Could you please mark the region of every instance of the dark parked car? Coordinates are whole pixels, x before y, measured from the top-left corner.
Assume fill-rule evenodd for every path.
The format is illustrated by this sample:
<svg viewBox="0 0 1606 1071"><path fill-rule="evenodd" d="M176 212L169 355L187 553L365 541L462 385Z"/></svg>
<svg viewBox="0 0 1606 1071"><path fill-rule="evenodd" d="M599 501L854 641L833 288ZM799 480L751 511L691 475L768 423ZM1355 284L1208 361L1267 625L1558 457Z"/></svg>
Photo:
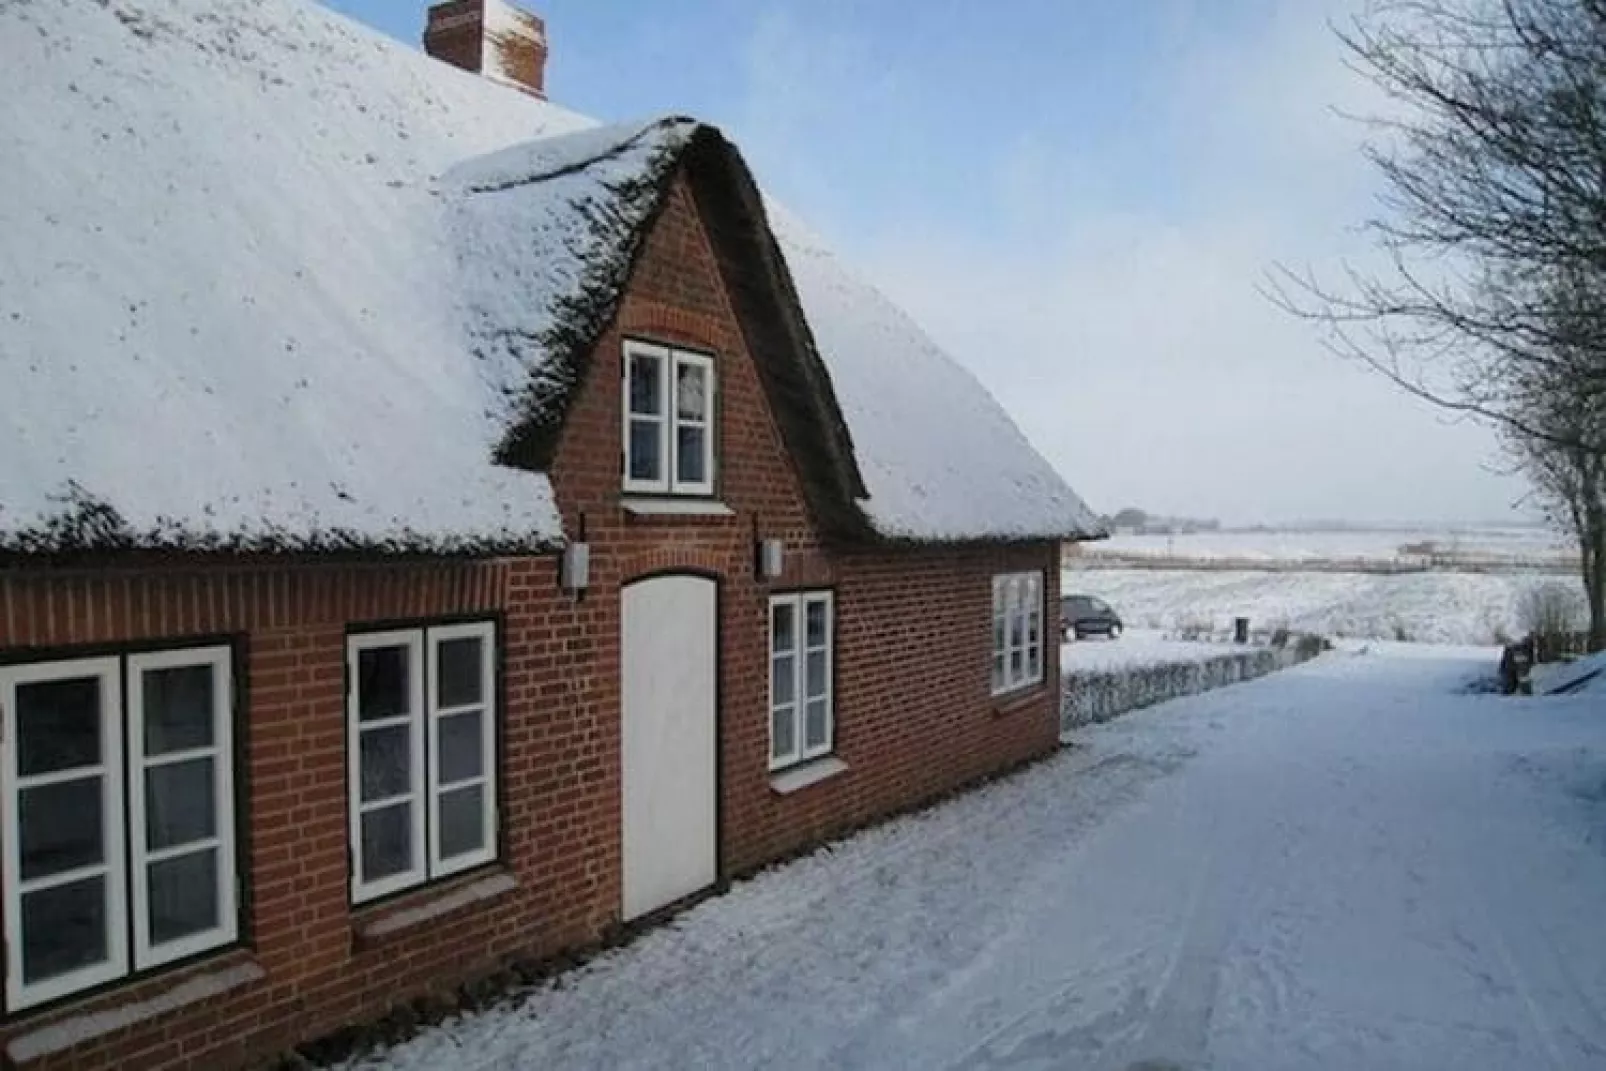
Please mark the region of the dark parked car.
<svg viewBox="0 0 1606 1071"><path fill-rule="evenodd" d="M1123 627L1121 619L1109 605L1099 598L1086 595L1067 595L1062 598L1062 615L1061 628L1062 638L1073 636L1078 640L1100 634L1112 640L1120 635Z"/></svg>

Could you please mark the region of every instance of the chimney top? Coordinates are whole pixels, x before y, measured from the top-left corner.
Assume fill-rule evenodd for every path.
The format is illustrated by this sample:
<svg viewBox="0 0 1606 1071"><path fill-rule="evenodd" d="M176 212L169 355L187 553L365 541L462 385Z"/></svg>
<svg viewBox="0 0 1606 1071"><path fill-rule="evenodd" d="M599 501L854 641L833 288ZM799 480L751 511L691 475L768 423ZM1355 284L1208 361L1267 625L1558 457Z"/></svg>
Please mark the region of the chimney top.
<svg viewBox="0 0 1606 1071"><path fill-rule="evenodd" d="M430 6L423 44L428 55L545 100L545 66L548 53L545 26L540 18L504 0L450 0Z"/></svg>

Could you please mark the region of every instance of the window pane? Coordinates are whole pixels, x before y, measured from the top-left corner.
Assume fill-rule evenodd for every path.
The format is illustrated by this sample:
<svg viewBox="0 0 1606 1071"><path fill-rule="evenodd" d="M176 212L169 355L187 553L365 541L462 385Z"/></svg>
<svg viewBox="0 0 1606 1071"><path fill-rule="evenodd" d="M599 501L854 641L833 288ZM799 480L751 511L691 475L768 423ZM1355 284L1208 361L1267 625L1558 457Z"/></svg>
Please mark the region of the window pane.
<svg viewBox="0 0 1606 1071"><path fill-rule="evenodd" d="M1024 616L1016 612L1011 614L1009 621L1010 639L1010 647L1020 647L1024 642Z"/></svg>
<svg viewBox="0 0 1606 1071"><path fill-rule="evenodd" d="M797 749L795 730L794 708L789 706L775 709L772 713L772 756L776 759L782 759L795 753Z"/></svg>
<svg viewBox="0 0 1606 1071"><path fill-rule="evenodd" d="M1023 651L1019 648L1013 648L1010 653L1008 678L1010 683L1019 683L1023 676Z"/></svg>
<svg viewBox="0 0 1606 1071"><path fill-rule="evenodd" d="M94 877L45 890L23 894L21 898L22 972L24 982L32 983L52 978L82 968L106 962L108 957L105 877Z"/></svg>
<svg viewBox="0 0 1606 1071"><path fill-rule="evenodd" d="M791 703L795 698L795 661L793 656L787 655L772 660L771 704L776 705Z"/></svg>
<svg viewBox="0 0 1606 1071"><path fill-rule="evenodd" d="M154 851L190 843L216 835L214 759L204 758L163 766L152 767L146 771L146 818L148 850Z"/></svg>
<svg viewBox="0 0 1606 1071"><path fill-rule="evenodd" d="M147 873L147 886L150 941L158 945L220 926L218 892L217 849L210 848L150 864Z"/></svg>
<svg viewBox="0 0 1606 1071"><path fill-rule="evenodd" d="M19 685L16 690L18 737L18 774L24 776L96 765L101 761L100 723L101 719L99 678L89 677Z"/></svg>
<svg viewBox="0 0 1606 1071"><path fill-rule="evenodd" d="M811 697L823 696L827 689L827 661L826 652L818 651L807 654L806 669L806 696Z"/></svg>
<svg viewBox="0 0 1606 1071"><path fill-rule="evenodd" d="M145 722L144 731L145 755L152 756L213 745L214 675L211 665L167 669L148 670L141 674Z"/></svg>
<svg viewBox="0 0 1606 1071"><path fill-rule="evenodd" d="M634 480L659 480L663 474L660 446L660 423L633 419L630 423L629 466L629 477Z"/></svg>
<svg viewBox="0 0 1606 1071"><path fill-rule="evenodd" d="M806 613L806 634L808 646L818 647L826 645L828 611L826 603L818 600L807 602Z"/></svg>
<svg viewBox="0 0 1606 1071"><path fill-rule="evenodd" d="M794 606L790 603L779 603L772 605L771 624L772 628L771 649L774 653L789 653L795 645Z"/></svg>
<svg viewBox="0 0 1606 1071"><path fill-rule="evenodd" d="M664 409L661 386L661 357L637 354L631 356L629 376L630 413L662 416Z"/></svg>
<svg viewBox="0 0 1606 1071"><path fill-rule="evenodd" d="M1006 647L1006 627L1005 618L1001 616L995 616L993 623L993 630L992 645L994 653L1001 653Z"/></svg>
<svg viewBox="0 0 1606 1071"><path fill-rule="evenodd" d="M1039 678L1041 669L1041 650L1039 646L1030 646L1027 651L1027 658L1026 673L1027 679L1035 681Z"/></svg>
<svg viewBox="0 0 1606 1071"><path fill-rule="evenodd" d="M994 691L1001 690L1005 685L1005 661L1003 653L995 653L992 664L992 686Z"/></svg>
<svg viewBox="0 0 1606 1071"><path fill-rule="evenodd" d="M677 455L676 476L678 481L688 483L707 483L708 477L705 453L708 431L705 427L680 426L676 428L677 438Z"/></svg>
<svg viewBox="0 0 1606 1071"><path fill-rule="evenodd" d="M363 650L359 653L358 668L359 713L362 720L372 720L410 713L410 649L404 645Z"/></svg>
<svg viewBox="0 0 1606 1071"><path fill-rule="evenodd" d="M481 776L483 772L483 712L476 711L443 718L439 724L439 752L438 777L442 783L453 783Z"/></svg>
<svg viewBox="0 0 1606 1071"><path fill-rule="evenodd" d="M704 366L697 364L678 364L676 368L676 388L677 414L679 418L705 422L708 418L707 371Z"/></svg>
<svg viewBox="0 0 1606 1071"><path fill-rule="evenodd" d="M806 747L811 748L823 746L827 740L827 705L823 699L809 702L806 708L806 722L805 733Z"/></svg>
<svg viewBox="0 0 1606 1071"><path fill-rule="evenodd" d="M440 835L440 854L443 859L481 850L486 846L486 834L484 816L484 786L476 786L444 792L439 801Z"/></svg>
<svg viewBox="0 0 1606 1071"><path fill-rule="evenodd" d="M369 883L413 868L412 839L412 802L404 802L367 813L361 818L362 840L362 880Z"/></svg>
<svg viewBox="0 0 1606 1071"><path fill-rule="evenodd" d="M360 739L361 802L368 802L409 794L412 785L411 768L411 725L397 725L375 730L362 731Z"/></svg>
<svg viewBox="0 0 1606 1071"><path fill-rule="evenodd" d="M450 707L478 704L483 701L483 640L478 636L441 641L437 646L438 673L437 700L439 706Z"/></svg>
<svg viewBox="0 0 1606 1071"><path fill-rule="evenodd" d="M104 862L102 818L102 777L92 776L81 780L23 789L18 794L20 877L25 881Z"/></svg>

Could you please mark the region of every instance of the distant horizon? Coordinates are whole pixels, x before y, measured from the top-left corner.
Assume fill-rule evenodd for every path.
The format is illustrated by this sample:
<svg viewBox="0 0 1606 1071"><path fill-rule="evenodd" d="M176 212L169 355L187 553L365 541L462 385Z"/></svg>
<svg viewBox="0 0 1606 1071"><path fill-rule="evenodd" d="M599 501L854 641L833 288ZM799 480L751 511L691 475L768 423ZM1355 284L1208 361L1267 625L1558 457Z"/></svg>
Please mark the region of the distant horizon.
<svg viewBox="0 0 1606 1071"><path fill-rule="evenodd" d="M1505 528L1540 529L1556 529L1555 525L1540 516L1523 515L1501 518L1460 518L1438 519L1433 518L1351 519L1324 517L1283 519L1244 519L1205 515L1188 515L1144 509L1144 513L1157 522L1171 521L1216 523L1221 531L1267 530L1272 531L1418 531ZM1114 517L1121 510L1099 511L1101 517Z"/></svg>

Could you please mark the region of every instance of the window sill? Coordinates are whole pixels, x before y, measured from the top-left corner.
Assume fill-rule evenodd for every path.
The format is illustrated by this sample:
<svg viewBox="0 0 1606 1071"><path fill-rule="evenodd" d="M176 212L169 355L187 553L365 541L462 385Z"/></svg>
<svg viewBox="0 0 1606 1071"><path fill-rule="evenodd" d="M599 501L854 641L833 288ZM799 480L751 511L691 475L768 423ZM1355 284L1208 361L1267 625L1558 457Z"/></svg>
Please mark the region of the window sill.
<svg viewBox="0 0 1606 1071"><path fill-rule="evenodd" d="M1009 716L1034 705L1045 697L1048 690L1045 682L1040 682L1012 691L998 694L992 697L994 715L1000 717Z"/></svg>
<svg viewBox="0 0 1606 1071"><path fill-rule="evenodd" d="M625 495L621 500L621 504L626 513L639 516L733 517L735 512L721 501L708 498L683 498L668 496Z"/></svg>
<svg viewBox="0 0 1606 1071"><path fill-rule="evenodd" d="M800 765L773 772L770 779L770 787L776 795L789 795L848 771L850 766L832 754L808 761Z"/></svg>
<svg viewBox="0 0 1606 1071"><path fill-rule="evenodd" d="M443 886L421 889L400 904L387 904L364 912L353 919L353 933L358 949L370 948L397 934L423 925L465 908L498 899L518 888L520 883L509 871L497 870L488 874L484 873Z"/></svg>
<svg viewBox="0 0 1606 1071"><path fill-rule="evenodd" d="M151 996L114 1003L99 1010L65 1016L37 1029L13 1034L6 1046L6 1054L13 1063L18 1065L67 1050L255 983L266 977L266 971L247 953L240 953L241 958L230 966L217 965L194 974L170 987Z"/></svg>

